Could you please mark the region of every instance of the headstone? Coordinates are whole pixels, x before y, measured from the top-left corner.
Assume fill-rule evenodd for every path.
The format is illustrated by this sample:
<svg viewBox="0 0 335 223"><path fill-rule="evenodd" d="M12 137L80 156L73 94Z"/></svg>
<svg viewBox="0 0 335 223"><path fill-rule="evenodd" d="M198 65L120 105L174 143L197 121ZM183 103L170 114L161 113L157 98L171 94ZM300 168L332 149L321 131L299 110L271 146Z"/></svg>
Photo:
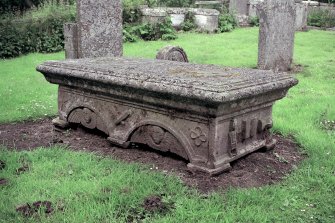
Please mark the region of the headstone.
<svg viewBox="0 0 335 223"><path fill-rule="evenodd" d="M185 52L181 47L175 46L169 46L162 48L158 53L155 59L166 60L183 62L189 62L187 56Z"/></svg>
<svg viewBox="0 0 335 223"><path fill-rule="evenodd" d="M259 49L258 60L258 68L261 69L279 71L289 71L293 58L294 39L295 29L295 19L296 13L294 0L268 0L258 4L258 12L260 19Z"/></svg>
<svg viewBox="0 0 335 223"><path fill-rule="evenodd" d="M75 23L66 23L64 26L64 41L65 55L66 59L78 59L78 37L77 24Z"/></svg>
<svg viewBox="0 0 335 223"><path fill-rule="evenodd" d="M77 18L78 40L78 58L89 58L111 56L122 56L122 5L121 0L112 0L114 1L106 0L77 0Z"/></svg>
<svg viewBox="0 0 335 223"><path fill-rule="evenodd" d="M236 14L241 15L248 15L249 7L249 0L230 0L229 5L229 11Z"/></svg>
<svg viewBox="0 0 335 223"><path fill-rule="evenodd" d="M300 2L302 1L298 2L296 1L296 12L295 29L298 31L302 31L307 30L308 10L308 8L307 4Z"/></svg>
<svg viewBox="0 0 335 223"><path fill-rule="evenodd" d="M256 17L257 15L257 5L261 2L265 0L249 0L249 7L248 16L251 17Z"/></svg>

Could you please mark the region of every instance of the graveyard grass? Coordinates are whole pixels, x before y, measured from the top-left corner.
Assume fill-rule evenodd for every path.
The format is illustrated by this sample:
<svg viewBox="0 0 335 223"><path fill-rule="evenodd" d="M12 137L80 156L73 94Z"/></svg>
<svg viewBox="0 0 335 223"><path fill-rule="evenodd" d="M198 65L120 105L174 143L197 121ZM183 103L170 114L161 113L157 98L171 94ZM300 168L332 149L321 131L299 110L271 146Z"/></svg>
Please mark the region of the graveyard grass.
<svg viewBox="0 0 335 223"><path fill-rule="evenodd" d="M304 71L297 74L300 84L291 90L286 98L276 103L274 107L274 130L285 135L292 135L302 147L302 151L308 156L294 171L281 182L275 185L246 189L233 188L223 193L218 192L205 196L194 190L184 186L176 176L168 176L155 171L151 171L149 166L134 164L128 164L87 153L69 151L63 148L54 147L50 149L41 148L33 151L15 152L1 148L0 159L6 161L7 167L0 172L0 178L9 179L9 185L0 187L0 222L124 222L129 214L141 213L143 200L147 196L164 194L164 202L173 204L173 208L165 214L146 214L145 222L335 222L335 130L325 130L325 120L335 120L335 32L315 31L297 33L296 38L294 63L304 65ZM45 81L42 75L35 71L35 66L46 60L64 58L63 53L45 55L33 54L15 59L0 61L1 80L0 85L0 122L9 122L40 118L47 116L56 116L56 88ZM191 62L218 64L228 66L256 67L257 59L257 28L238 29L231 33L212 35L190 33L179 35L179 39L168 43L159 41L153 42L141 42L125 45L125 56L153 58L159 49L167 44L179 45L185 49ZM49 200L59 207L50 217L40 213L29 219L25 219L14 211L17 205L40 200ZM30 171L16 176L15 171L23 161L30 165Z"/></svg>

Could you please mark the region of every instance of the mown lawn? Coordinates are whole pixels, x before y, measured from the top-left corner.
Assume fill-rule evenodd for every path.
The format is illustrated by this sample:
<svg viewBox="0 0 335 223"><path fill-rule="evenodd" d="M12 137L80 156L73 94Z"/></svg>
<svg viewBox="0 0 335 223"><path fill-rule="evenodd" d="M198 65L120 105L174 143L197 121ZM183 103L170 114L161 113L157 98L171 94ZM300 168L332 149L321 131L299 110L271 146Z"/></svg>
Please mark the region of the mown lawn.
<svg viewBox="0 0 335 223"><path fill-rule="evenodd" d="M0 222L125 222L129 214L141 213L143 200L148 195L164 194L164 202L175 206L169 213L146 214L145 222L335 222L335 129L330 122L335 120L335 32L310 31L296 34L294 63L304 66L304 71L298 74L299 85L291 90L286 98L277 103L274 108L274 130L286 135L292 135L301 146L308 157L295 171L279 184L260 188L244 189L233 188L223 193L213 193L208 196L203 196L196 191L185 187L177 177L150 171L146 166L125 164L111 159L90 154L71 152L62 148L40 149L30 152L14 152L4 149L0 150L0 159L7 163L6 169L0 171L0 178L9 179L9 184L0 188ZM0 61L0 122L10 122L56 115L56 87L47 83L41 74L34 71L36 65L46 60L63 58L63 53L46 55L34 54L11 60ZM234 32L215 35L195 34L180 34L178 40L170 42L141 42L125 45L125 56L154 58L158 49L167 44L178 45L185 49L192 63L209 63L230 66L257 67L257 43L258 29L252 28L235 30ZM40 200L50 200L60 208L48 217L41 213L30 219L25 219L14 211L17 205ZM29 164L30 170L19 175L14 171L25 163Z"/></svg>

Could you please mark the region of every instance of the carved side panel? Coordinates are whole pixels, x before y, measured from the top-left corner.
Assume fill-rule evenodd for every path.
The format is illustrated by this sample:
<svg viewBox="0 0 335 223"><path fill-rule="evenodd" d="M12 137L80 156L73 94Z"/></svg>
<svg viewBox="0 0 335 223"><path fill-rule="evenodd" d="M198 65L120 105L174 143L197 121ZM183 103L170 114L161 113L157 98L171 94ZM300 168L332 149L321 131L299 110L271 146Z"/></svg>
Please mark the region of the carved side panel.
<svg viewBox="0 0 335 223"><path fill-rule="evenodd" d="M108 140L115 145L126 147L131 142L146 144L150 147L165 152L169 151L191 162L200 164L205 166L208 160L209 130L206 123L207 119L202 119L195 118L192 120L184 118L184 114L180 115L176 113L172 114L163 110L150 107L145 107L141 104L132 103L130 104L124 101L114 100L103 95L98 95L91 93L78 90L61 87L60 92L59 109L62 119L70 123L76 123L90 129L98 129L104 132L109 136Z"/></svg>
<svg viewBox="0 0 335 223"><path fill-rule="evenodd" d="M269 130L272 126L272 110L271 106L251 112L246 113L223 120L219 122L216 139L217 141L216 148L214 151L214 155L216 158L216 160L229 160L251 152L262 147L271 142L271 135Z"/></svg>
<svg viewBox="0 0 335 223"><path fill-rule="evenodd" d="M72 111L68 116L67 121L70 123L80 124L85 127L91 129L98 129L103 132L108 133L106 126L101 117L92 110L88 108L82 107L84 108L77 108L73 110Z"/></svg>
<svg viewBox="0 0 335 223"><path fill-rule="evenodd" d="M182 145L178 140L178 139L165 129L161 127L152 125L145 125L147 126L142 126L137 129L132 135L130 139L131 142L145 144L152 148L165 152L171 152L180 156L187 160L189 159L185 150Z"/></svg>

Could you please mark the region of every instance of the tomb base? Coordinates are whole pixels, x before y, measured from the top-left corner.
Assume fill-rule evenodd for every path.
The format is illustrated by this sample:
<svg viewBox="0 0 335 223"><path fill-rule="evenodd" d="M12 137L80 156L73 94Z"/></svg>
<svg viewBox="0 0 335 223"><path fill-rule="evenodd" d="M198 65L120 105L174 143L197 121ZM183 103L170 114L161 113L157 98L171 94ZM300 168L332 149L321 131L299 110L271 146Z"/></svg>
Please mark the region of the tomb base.
<svg viewBox="0 0 335 223"><path fill-rule="evenodd" d="M187 160L189 169L204 171L212 175L218 174L229 169L231 162L250 153L263 148L272 149L276 143L271 138L270 130L272 126L272 107L275 101L284 97L291 86L298 82L288 74L276 74L271 71L217 67L210 65L199 65L168 61L133 60L121 58L101 58L93 59L72 60L57 62L48 62L38 68L51 83L59 84L59 94L58 98L59 112L59 119L54 121L54 125L67 127L67 123L77 124L90 129L97 129L107 134L110 143L123 147L127 147L132 143L143 144L160 151L174 153Z"/></svg>

